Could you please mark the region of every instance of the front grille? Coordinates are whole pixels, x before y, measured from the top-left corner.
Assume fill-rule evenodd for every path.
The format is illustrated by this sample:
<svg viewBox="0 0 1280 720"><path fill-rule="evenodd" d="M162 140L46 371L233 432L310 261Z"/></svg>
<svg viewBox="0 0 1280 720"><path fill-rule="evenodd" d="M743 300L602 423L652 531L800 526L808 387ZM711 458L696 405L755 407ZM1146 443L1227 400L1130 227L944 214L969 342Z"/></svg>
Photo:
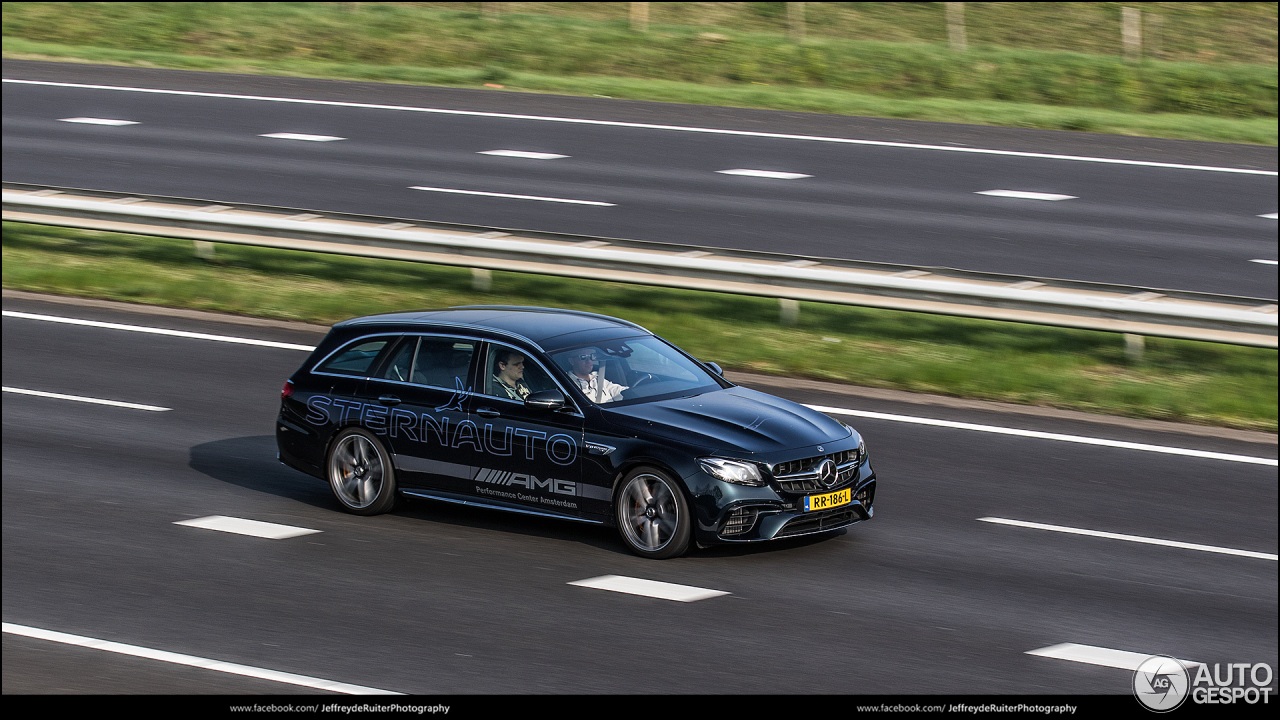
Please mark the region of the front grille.
<svg viewBox="0 0 1280 720"><path fill-rule="evenodd" d="M820 492L840 487L854 478L860 460L857 448L832 454L790 461L773 465L771 469L774 478L785 492L798 493ZM818 474L821 463L829 458L837 465L837 481L829 487L821 483Z"/></svg>
<svg viewBox="0 0 1280 720"><path fill-rule="evenodd" d="M778 538L824 531L838 528L863 519L863 514L859 511L858 506L848 506L829 510L815 512L796 517L789 521L774 537Z"/></svg>
<svg viewBox="0 0 1280 720"><path fill-rule="evenodd" d="M737 508L731 512L726 522L721 534L726 536L731 535L738 535L748 532L754 525L758 513L756 508Z"/></svg>

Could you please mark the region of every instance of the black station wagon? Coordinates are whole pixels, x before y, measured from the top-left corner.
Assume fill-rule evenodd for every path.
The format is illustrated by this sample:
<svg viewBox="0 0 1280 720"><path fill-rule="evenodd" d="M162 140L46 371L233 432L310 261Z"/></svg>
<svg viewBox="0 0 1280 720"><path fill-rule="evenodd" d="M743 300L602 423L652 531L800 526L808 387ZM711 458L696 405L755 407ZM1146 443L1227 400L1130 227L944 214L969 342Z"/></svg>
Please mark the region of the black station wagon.
<svg viewBox="0 0 1280 720"><path fill-rule="evenodd" d="M596 314L546 308L473 306L362 317L338 323L284 387L276 431L281 462L328 482L342 507L366 516L389 511L401 495L614 526L634 553L655 559L682 555L691 544L761 541L831 531L872 517L876 482L861 437L851 427L802 405L735 385L724 378L716 363L702 363L636 324Z"/></svg>

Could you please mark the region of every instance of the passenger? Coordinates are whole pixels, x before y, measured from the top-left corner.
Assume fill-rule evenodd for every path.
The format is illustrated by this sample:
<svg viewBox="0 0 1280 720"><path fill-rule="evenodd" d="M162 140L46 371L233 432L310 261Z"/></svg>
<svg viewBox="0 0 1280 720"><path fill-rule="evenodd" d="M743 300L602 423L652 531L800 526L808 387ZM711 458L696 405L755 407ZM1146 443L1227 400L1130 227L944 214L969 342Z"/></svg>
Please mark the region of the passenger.
<svg viewBox="0 0 1280 720"><path fill-rule="evenodd" d="M628 387L619 385L601 377L598 372L593 369L597 356L594 351L587 349L580 351L575 351L569 355L569 362L573 380L588 398L599 404L607 403L617 399Z"/></svg>
<svg viewBox="0 0 1280 720"><path fill-rule="evenodd" d="M496 355L496 371L492 378L494 386L493 394L522 402L532 392L523 379L525 359L523 355L517 352L509 350L497 350Z"/></svg>

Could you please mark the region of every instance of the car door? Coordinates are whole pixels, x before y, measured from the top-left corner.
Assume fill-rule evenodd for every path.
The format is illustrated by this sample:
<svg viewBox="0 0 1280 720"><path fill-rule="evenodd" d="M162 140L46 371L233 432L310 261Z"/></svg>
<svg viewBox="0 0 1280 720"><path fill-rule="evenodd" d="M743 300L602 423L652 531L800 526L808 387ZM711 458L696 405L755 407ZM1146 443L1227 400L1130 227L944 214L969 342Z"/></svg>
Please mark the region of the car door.
<svg viewBox="0 0 1280 720"><path fill-rule="evenodd" d="M410 334L386 356L375 377L369 379L365 391L371 405L378 409L367 411L367 427L384 438L390 450L400 486L405 490L424 489L465 492L473 473L473 449L468 439L476 434L470 414L472 365L478 341L455 336Z"/></svg>
<svg viewBox="0 0 1280 720"><path fill-rule="evenodd" d="M504 370L509 379L515 366L522 364L523 392L532 393L548 390L564 392L532 352L501 343L488 343L480 370L482 378L473 409L477 433L477 465L473 492L492 502L561 515L582 516L581 483L583 416L569 400L565 409L553 410L528 406L502 387Z"/></svg>

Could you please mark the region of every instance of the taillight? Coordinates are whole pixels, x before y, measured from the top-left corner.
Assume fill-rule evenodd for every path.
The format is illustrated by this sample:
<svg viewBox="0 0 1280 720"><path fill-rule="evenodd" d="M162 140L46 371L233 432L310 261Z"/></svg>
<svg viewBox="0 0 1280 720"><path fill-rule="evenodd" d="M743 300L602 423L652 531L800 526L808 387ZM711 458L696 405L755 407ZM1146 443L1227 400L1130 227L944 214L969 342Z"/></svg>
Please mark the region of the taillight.
<svg viewBox="0 0 1280 720"><path fill-rule="evenodd" d="M289 398L294 392L294 388L293 384L291 380L286 380L282 388L281 393L281 399L283 400Z"/></svg>

